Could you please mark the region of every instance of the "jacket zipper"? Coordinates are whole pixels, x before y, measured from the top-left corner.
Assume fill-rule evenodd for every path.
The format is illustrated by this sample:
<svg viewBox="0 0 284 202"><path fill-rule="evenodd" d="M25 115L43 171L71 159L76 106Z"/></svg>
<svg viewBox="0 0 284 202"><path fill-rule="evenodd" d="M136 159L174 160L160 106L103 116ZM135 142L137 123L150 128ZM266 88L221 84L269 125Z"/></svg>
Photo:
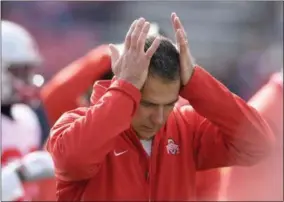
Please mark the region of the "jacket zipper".
<svg viewBox="0 0 284 202"><path fill-rule="evenodd" d="M151 194L152 192L151 187L152 189L151 184L151 179L152 181L151 172L152 174L151 169L151 165L152 155L149 160L149 168L147 180L148 182L148 195L149 193L148 197L148 201L150 202L151 200Z"/></svg>
<svg viewBox="0 0 284 202"><path fill-rule="evenodd" d="M152 187L153 185L156 168L156 163L155 161L157 153L159 142L160 144L160 138L161 138L160 134L160 130L156 135L152 142L152 148L151 155L149 159L149 175L148 179L149 189L149 202L151 201L152 195L152 191L153 191Z"/></svg>
<svg viewBox="0 0 284 202"><path fill-rule="evenodd" d="M130 135L130 139L133 141L134 145L138 146L138 148L140 151L144 159L146 158L148 166L147 164L147 167L146 176L144 176L144 180L147 182L144 184L146 184L148 196L148 201L151 202L152 191L151 182L153 179L153 170L152 172L153 162L152 164L154 157L155 159L154 155L156 155L156 151L158 146L157 144L160 140L159 141L160 137L157 135L161 132L158 132L152 142L151 154L150 158L144 149L139 139L136 135L133 129L132 129L130 133L133 133L128 135ZM146 177L146 180L145 179Z"/></svg>

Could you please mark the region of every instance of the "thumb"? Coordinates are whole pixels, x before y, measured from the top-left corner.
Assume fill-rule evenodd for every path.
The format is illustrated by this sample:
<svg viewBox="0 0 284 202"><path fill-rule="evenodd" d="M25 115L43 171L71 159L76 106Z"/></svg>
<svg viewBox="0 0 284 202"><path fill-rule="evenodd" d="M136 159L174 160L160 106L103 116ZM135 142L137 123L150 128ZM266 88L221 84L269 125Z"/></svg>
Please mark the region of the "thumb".
<svg viewBox="0 0 284 202"><path fill-rule="evenodd" d="M120 57L119 52L115 45L113 44L109 44L109 46L111 53L111 61L112 65L116 63L119 58Z"/></svg>

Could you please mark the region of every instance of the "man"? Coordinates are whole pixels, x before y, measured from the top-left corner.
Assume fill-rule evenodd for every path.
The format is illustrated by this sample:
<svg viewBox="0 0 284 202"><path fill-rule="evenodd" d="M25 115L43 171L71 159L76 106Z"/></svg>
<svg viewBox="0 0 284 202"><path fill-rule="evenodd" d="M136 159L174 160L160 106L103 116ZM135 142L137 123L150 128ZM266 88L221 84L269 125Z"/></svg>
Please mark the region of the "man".
<svg viewBox="0 0 284 202"><path fill-rule="evenodd" d="M34 107L38 106L39 100L34 98L33 96L36 91L35 87L33 86L34 68L38 67L41 64L42 58L37 48L37 46L33 38L27 30L18 24L8 21L3 20L1 23L1 45L2 49L1 72L2 77L1 82L2 95L1 96L1 121L2 133L1 166L6 166L11 161L20 159L25 155L36 150L41 149L41 144L42 132L39 120L33 108ZM33 198L36 194L37 186L32 183L30 184L25 184L27 198Z"/></svg>
<svg viewBox="0 0 284 202"><path fill-rule="evenodd" d="M96 80L105 80L110 79L114 76L111 70L111 62L110 51L108 45L104 44L93 49L85 55L71 63L61 70L42 87L41 92L41 98L48 117L49 124L52 126L62 114L73 109L84 106L90 106L89 99L90 95L87 93L89 92ZM56 186L55 179L47 179L40 182L40 194L37 200L44 200L53 201L56 199L55 192L56 194L55 188ZM156 35L161 31L156 23L151 23L150 29L148 35ZM123 48L123 44L116 45L119 49Z"/></svg>
<svg viewBox="0 0 284 202"><path fill-rule="evenodd" d="M41 136L39 123L37 119L36 115L28 105L24 104L17 87L19 83L24 83L30 81L29 79L32 75L31 69L28 69L28 65L33 66L38 64L40 60L40 56L35 47L35 44L30 34L21 26L8 21L1 21L2 58L1 71L2 76L1 83L2 94L1 97L1 113L2 135L2 148L1 161L3 165L10 161L21 157L29 152L39 149Z"/></svg>
<svg viewBox="0 0 284 202"><path fill-rule="evenodd" d="M240 200L263 201L283 201L283 67L281 72L279 72L272 75L270 81L266 84L249 100L249 104L259 111L259 112L268 123L276 136L277 143L274 148L269 158L259 164L249 168L245 168L233 167L229 169L227 175L225 175L224 180L226 180L228 185L224 190L228 193L224 193L227 200L242 201Z"/></svg>
<svg viewBox="0 0 284 202"><path fill-rule="evenodd" d="M88 91L96 80L112 79L113 75L111 71L111 62L110 51L108 45L101 45L93 49L85 55L71 63L61 70L50 80L45 84L41 90L41 96L48 118L50 125L52 126L62 114L78 107L89 106L88 102L83 95ZM198 172L196 177L197 185L197 200L218 200L220 184L220 173L218 169L213 169L215 170L203 171ZM55 183L52 179L48 179L40 184L41 193L39 199L40 200L55 200ZM148 36L166 35L156 23L151 23ZM188 105L188 101L181 98L176 104L180 106ZM121 53L123 50L123 44L115 45Z"/></svg>
<svg viewBox="0 0 284 202"><path fill-rule="evenodd" d="M39 92L39 88L43 83L43 78L41 75L35 74L35 70L42 64L42 57L38 49L38 46L32 35L23 27L13 22L2 20L1 23L1 34L2 60L1 69L3 69L3 78L6 86L3 90L4 97L8 93L9 101L7 102L19 103L23 103L35 112L37 118L40 125L40 145L49 133L49 128L47 124L45 114L40 102ZM4 111L7 111L10 105L1 105Z"/></svg>
<svg viewBox="0 0 284 202"><path fill-rule="evenodd" d="M146 38L149 28L149 23L142 18L133 22L126 36L123 54L121 56L114 45L110 45L113 71L116 77L111 81L102 81L96 83L91 99L92 105L88 107L75 109L64 114L53 127L47 143L47 149L51 154L54 160L56 171L58 200L195 200L195 178L196 170L202 170L224 166L239 165L253 165L268 154L273 141L270 129L254 109L250 107L241 99L231 93L222 85L200 67L193 65L182 25L176 14L172 14L172 20L178 44L179 50L167 39L151 38ZM179 95L188 100L192 106L174 107L175 102L179 99Z"/></svg>

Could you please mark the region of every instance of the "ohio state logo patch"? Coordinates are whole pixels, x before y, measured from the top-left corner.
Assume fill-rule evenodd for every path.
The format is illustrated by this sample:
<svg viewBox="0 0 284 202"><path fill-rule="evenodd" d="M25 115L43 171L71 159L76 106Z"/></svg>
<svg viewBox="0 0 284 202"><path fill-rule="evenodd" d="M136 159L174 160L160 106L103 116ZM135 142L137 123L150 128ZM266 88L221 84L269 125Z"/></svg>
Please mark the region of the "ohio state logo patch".
<svg viewBox="0 0 284 202"><path fill-rule="evenodd" d="M176 155L179 154L180 151L179 146L178 144L175 144L174 140L170 138L168 140L168 144L166 145L167 153L172 155Z"/></svg>

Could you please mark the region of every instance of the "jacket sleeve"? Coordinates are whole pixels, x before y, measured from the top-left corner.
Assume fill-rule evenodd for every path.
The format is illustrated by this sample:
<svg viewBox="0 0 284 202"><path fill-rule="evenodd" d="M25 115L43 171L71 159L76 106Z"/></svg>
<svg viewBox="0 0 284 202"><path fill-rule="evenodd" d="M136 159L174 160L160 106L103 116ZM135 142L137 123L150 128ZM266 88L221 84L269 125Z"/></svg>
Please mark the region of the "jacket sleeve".
<svg viewBox="0 0 284 202"><path fill-rule="evenodd" d="M78 59L60 71L46 84L44 86L41 91L41 98L45 109L47 113L48 119L50 126L53 126L56 121L63 113L76 108L79 107L77 98L91 88L95 81L99 79L104 74L109 71L111 66L111 62L109 54L109 49L107 45L102 45L89 52L88 54Z"/></svg>
<svg viewBox="0 0 284 202"><path fill-rule="evenodd" d="M269 154L272 148L274 141L272 132L267 124L261 117L255 109L251 107L239 97L232 93L223 85L219 82L201 67L196 66L192 77L186 86L181 90L181 96L188 100L193 109L187 106L181 108L181 112L187 123L188 127L194 127L194 134L192 139L197 170L199 170L236 165L245 166L253 165Z"/></svg>
<svg viewBox="0 0 284 202"><path fill-rule="evenodd" d="M47 143L47 149L52 155L56 167L55 175L59 180L68 181L82 180L87 179L95 175L99 168L101 163L114 146L115 140L119 134L130 127L132 117L139 103L141 95L139 90L132 85L121 80L113 80L111 85L103 96L93 105L87 108L79 108L65 113L55 124L51 131L51 135Z"/></svg>

